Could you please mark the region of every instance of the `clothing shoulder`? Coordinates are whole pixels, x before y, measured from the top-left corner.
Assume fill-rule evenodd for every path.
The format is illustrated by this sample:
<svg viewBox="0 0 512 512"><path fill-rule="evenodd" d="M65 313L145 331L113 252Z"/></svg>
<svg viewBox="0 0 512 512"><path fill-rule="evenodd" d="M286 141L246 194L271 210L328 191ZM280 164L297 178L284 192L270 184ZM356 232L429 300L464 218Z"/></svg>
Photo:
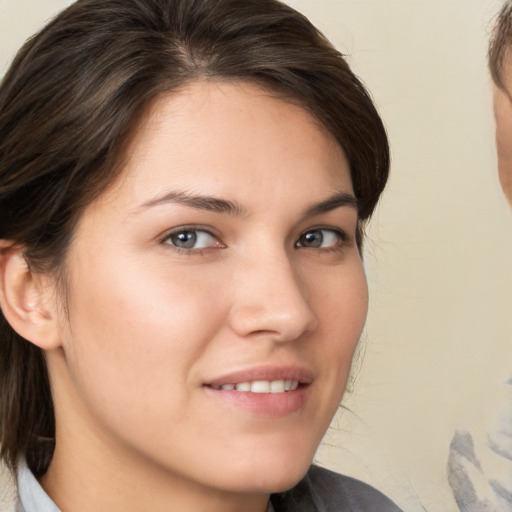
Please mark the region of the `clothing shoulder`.
<svg viewBox="0 0 512 512"><path fill-rule="evenodd" d="M277 512L397 512L401 512L399 508L388 498L378 490L356 479L335 473L331 471L314 466L312 466L303 480L299 484L289 491L272 497L272 502Z"/></svg>

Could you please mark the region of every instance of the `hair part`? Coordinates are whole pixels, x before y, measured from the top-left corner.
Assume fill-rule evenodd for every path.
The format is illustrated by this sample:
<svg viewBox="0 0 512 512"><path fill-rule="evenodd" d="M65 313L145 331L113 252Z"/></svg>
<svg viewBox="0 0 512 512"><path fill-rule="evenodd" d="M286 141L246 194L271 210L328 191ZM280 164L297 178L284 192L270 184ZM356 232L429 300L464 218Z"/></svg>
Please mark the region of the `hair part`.
<svg viewBox="0 0 512 512"><path fill-rule="evenodd" d="M63 276L66 252L82 210L109 187L123 170L123 151L155 97L176 91L197 80L250 81L298 102L318 119L339 142L349 161L353 187L359 206L358 245L362 244L364 222L370 217L388 178L389 150L385 128L366 89L350 69L344 58L304 16L278 0L78 0L30 39L17 54L0 87L0 237L21 246L32 271ZM1 456L13 471L21 453L36 476L46 472L54 450L55 422L51 390L43 351L17 334L0 314L0 434Z"/></svg>

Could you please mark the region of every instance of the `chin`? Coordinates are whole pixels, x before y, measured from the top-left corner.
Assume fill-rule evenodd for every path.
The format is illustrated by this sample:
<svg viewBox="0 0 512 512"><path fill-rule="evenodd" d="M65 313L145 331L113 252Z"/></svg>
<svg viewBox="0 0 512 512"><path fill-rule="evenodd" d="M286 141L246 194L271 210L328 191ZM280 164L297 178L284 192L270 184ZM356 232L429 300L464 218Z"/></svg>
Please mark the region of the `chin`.
<svg viewBox="0 0 512 512"><path fill-rule="evenodd" d="M266 493L277 493L287 491L296 485L306 474L312 462L313 455L308 455L301 456L297 452L300 447L294 451L293 457L287 457L285 453L281 456L274 454L267 457L260 457L256 460L247 459L246 464L240 470L235 472L232 478L236 479L238 490L245 492Z"/></svg>
<svg viewBox="0 0 512 512"><path fill-rule="evenodd" d="M271 478L263 477L259 491L271 494L284 492L292 488L299 483L306 474L310 466L308 463L307 467L303 468L299 471L289 468L286 473L282 473Z"/></svg>

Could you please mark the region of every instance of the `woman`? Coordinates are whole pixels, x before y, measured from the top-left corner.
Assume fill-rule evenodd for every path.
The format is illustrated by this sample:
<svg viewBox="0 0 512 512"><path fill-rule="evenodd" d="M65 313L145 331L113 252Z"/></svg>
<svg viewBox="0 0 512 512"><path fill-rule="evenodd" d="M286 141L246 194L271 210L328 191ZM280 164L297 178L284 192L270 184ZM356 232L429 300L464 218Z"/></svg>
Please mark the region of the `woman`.
<svg viewBox="0 0 512 512"><path fill-rule="evenodd" d="M398 510L386 497L363 483L309 466L342 396L367 310L367 288L361 260L362 231L386 182L389 163L386 132L365 90L342 58L303 16L275 0L80 0L63 12L20 50L0 89L0 131L1 305L3 316L1 351L1 441L3 458L18 477L19 510L176 511Z"/></svg>

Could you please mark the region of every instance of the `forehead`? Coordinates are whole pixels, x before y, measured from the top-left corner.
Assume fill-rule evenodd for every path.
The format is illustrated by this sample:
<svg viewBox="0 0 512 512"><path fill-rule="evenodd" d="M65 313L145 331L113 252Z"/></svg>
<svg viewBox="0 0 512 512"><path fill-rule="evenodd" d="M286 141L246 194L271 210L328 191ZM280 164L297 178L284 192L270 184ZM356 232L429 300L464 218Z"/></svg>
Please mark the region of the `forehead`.
<svg viewBox="0 0 512 512"><path fill-rule="evenodd" d="M264 178L273 180L277 186L281 179L287 179L294 170L298 179L319 183L323 180L325 187L330 189L338 183L339 188L352 189L347 162L342 148L326 128L308 111L295 103L274 95L261 87L246 83L196 82L176 93L161 96L155 100L131 141L127 151L127 162L123 175L133 180L142 179L146 182L167 170L167 176L180 181L185 188L194 188L198 182L226 188L237 182L245 184Z"/></svg>
<svg viewBox="0 0 512 512"><path fill-rule="evenodd" d="M301 119L301 131L307 123L311 133L315 132L331 144L338 146L338 142L328 129L298 99L283 92L277 92L268 87L245 81L212 81L195 81L175 92L161 94L150 105L132 140L132 150L136 144L140 146L166 125L182 123L192 128L192 124L201 125L205 128L213 121L218 129L225 129L228 125L234 128L236 124L245 124L249 120L265 116L269 122L283 117ZM282 134L287 134L296 128L291 123ZM199 135L198 129L192 129L187 134L195 136ZM212 130L212 137L216 136L220 130ZM184 135L183 131L184 125L176 129ZM245 133L250 128L245 125ZM315 136L315 142L319 142L319 138ZM252 128L257 129L256 124Z"/></svg>

